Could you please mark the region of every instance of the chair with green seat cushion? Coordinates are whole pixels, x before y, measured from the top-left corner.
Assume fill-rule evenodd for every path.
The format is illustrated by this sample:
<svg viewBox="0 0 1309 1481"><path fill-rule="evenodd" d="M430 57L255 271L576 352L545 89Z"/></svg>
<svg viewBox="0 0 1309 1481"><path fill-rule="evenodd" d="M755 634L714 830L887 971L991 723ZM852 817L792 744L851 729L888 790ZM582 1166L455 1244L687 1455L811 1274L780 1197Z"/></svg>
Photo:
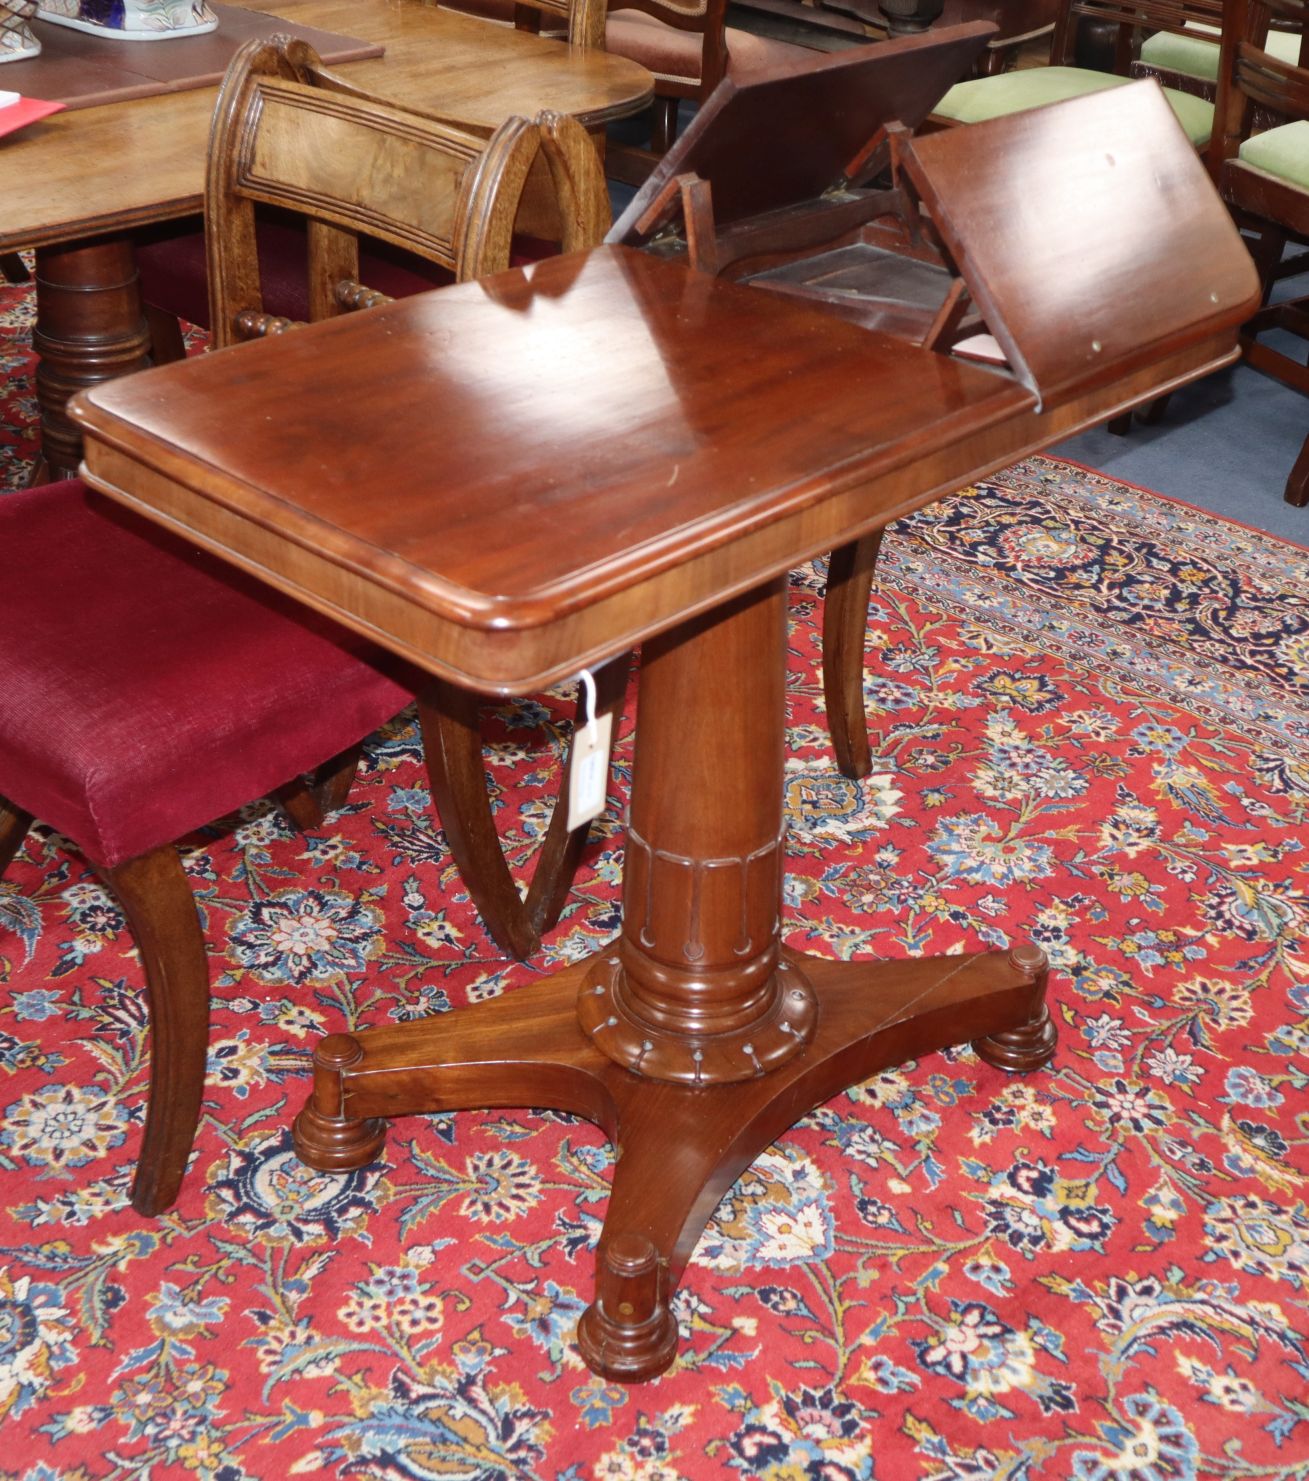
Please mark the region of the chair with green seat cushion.
<svg viewBox="0 0 1309 1481"><path fill-rule="evenodd" d="M1139 57L1132 69L1134 76L1154 75L1166 86L1191 83L1204 87L1195 94L1213 100L1219 70L1221 29L1206 25L1187 27L1186 33L1156 32L1143 42ZM1269 31L1266 50L1273 57L1292 64L1298 62L1299 36L1291 32Z"/></svg>
<svg viewBox="0 0 1309 1481"><path fill-rule="evenodd" d="M1240 144L1237 157L1241 163L1275 177L1309 193L1309 121L1297 120L1253 136Z"/></svg>
<svg viewBox="0 0 1309 1481"><path fill-rule="evenodd" d="M973 79L954 86L934 109L930 122L944 126L975 123L1118 86L1127 81L1139 36L1149 32L1181 34L1197 25L1221 26L1221 0L1063 0L1057 18L1051 44L1050 66ZM1083 21L1112 26L1115 39L1115 72L1100 72L1073 64L1078 27ZM1189 138L1200 149L1207 144L1212 128L1213 104L1178 90L1165 88L1166 96Z"/></svg>
<svg viewBox="0 0 1309 1481"><path fill-rule="evenodd" d="M1207 85L1211 99L1218 72L1221 29L1210 26L1193 26L1186 34L1164 31L1153 34L1143 41L1138 59L1132 64L1135 75L1156 75L1166 86L1173 78L1187 78Z"/></svg>
<svg viewBox="0 0 1309 1481"><path fill-rule="evenodd" d="M1301 53L1309 0L1230 0L1220 59L1214 133L1209 153L1210 168L1220 192L1248 239L1265 285L1265 305L1242 329L1242 344L1248 364L1309 396L1309 372L1303 360L1260 338L1269 330L1283 330L1309 340L1309 297L1267 302L1287 240L1309 241L1309 69L1267 50L1273 16L1295 29L1281 33L1293 37L1297 59ZM1283 491L1288 503L1309 506L1309 441L1307 437ZM1261 130L1262 121L1270 116L1285 121Z"/></svg>
<svg viewBox="0 0 1309 1481"><path fill-rule="evenodd" d="M960 124L970 124L1125 85L1130 79L1077 67L1050 66L965 81L955 85L936 106L932 117ZM1199 149L1207 144L1212 128L1213 104L1171 88L1164 88L1165 95L1192 143Z"/></svg>

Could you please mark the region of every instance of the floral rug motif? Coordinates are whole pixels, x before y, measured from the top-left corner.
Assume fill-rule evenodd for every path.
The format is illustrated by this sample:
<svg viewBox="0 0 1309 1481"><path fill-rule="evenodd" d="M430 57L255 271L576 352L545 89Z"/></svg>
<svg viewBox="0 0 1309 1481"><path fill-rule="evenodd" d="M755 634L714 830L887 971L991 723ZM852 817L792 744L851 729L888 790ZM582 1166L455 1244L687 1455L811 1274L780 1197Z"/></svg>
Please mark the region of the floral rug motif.
<svg viewBox="0 0 1309 1481"><path fill-rule="evenodd" d="M532 963L506 961L484 937L450 864L409 715L373 738L348 808L305 837L267 802L187 839L183 857L205 922L215 997L205 1115L179 1204L151 1222L125 1205L149 1064L140 967L119 910L63 840L37 829L0 886L0 1479L360 1477L421 1481L671 1481L712 1476L794 1481L1132 1481L1309 1476L1309 620L1306 552L1048 458L1034 458L897 526L887 539L871 604L868 677L875 774L856 785L834 771L822 716L818 640L822 569L792 579L786 934L793 945L832 955L904 956L1036 940L1050 956L1060 1047L1049 1070L1011 1079L960 1048L885 1073L816 1109L741 1177L702 1238L676 1300L682 1352L664 1378L628 1389L591 1376L574 1351L613 1155L597 1130L571 1117L514 1110L399 1120L376 1167L341 1178L310 1174L293 1158L287 1126L306 1093L311 1047L324 1032L414 1018L509 992L616 933L632 720L623 725L609 802L560 925ZM529 866L566 732L566 693L496 707L488 759L502 831L517 866ZM5 415L20 450L32 412L11 382Z"/></svg>

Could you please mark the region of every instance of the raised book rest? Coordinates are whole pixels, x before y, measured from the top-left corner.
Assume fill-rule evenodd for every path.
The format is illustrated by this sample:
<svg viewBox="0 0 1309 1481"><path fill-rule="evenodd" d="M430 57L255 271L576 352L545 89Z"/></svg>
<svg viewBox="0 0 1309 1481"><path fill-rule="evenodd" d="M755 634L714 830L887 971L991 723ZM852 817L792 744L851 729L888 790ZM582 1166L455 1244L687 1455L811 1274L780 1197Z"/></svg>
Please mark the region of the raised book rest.
<svg viewBox="0 0 1309 1481"><path fill-rule="evenodd" d="M685 260L698 270L785 294L944 355L973 355L1030 389L1042 407L1068 403L1115 374L1114 365L1165 348L1245 279L1246 256L1213 213L1214 197L1206 172L1152 80L976 125L913 137L908 130L930 111L951 68L962 68L985 27L973 25L799 65L743 85L723 82L606 238ZM882 529L832 551L823 619L824 697L837 765L850 778L868 775L872 762L863 695L866 613ZM1223 243L1217 258L1195 253L1197 230ZM781 174L757 170L758 157L787 158L793 161ZM1201 369L1159 384L1149 400L1207 372ZM830 117L814 112L825 90L842 100ZM866 183L885 165L890 186ZM878 52L899 56L898 69L879 62Z"/></svg>
<svg viewBox="0 0 1309 1481"><path fill-rule="evenodd" d="M896 141L908 139L948 89L968 73L996 29L991 23L975 22L829 55L815 53L740 83L728 78L721 82L612 227L607 240L685 259L696 269L811 297L862 324L922 342L950 289L951 274L934 242L921 231L916 201L899 177Z"/></svg>
<svg viewBox="0 0 1309 1481"><path fill-rule="evenodd" d="M674 1359L679 1335L669 1300L719 1198L757 1155L815 1105L884 1068L961 1041L1007 1071L1043 1065L1056 1044L1045 1002L1047 962L1035 946L901 961L832 961L781 947L787 570L1147 394L1153 385L1233 358L1237 327L1258 297L1256 274L1222 270L1239 247L1213 194L1194 247L1233 286L1165 345L1143 346L1125 322L1095 386L1049 410L1017 381L867 332L831 316L620 247L575 254L106 384L74 400L92 484L448 679L497 695L534 690L643 643L620 939L594 956L500 998L417 1022L327 1037L316 1050L313 1093L294 1124L298 1154L319 1170L359 1169L380 1154L388 1117L475 1107L528 1106L576 1112L600 1125L619 1149L597 1259L596 1297L579 1321L579 1350L595 1372L626 1381L653 1377ZM349 367L351 417L340 416L339 377Z"/></svg>

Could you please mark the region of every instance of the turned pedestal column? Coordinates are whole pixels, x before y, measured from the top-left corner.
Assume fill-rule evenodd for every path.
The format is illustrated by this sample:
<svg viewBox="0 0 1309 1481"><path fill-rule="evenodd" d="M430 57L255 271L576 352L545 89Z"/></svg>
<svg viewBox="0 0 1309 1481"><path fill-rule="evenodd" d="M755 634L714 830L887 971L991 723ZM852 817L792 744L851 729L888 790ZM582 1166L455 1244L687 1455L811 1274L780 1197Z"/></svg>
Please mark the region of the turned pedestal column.
<svg viewBox="0 0 1309 1481"><path fill-rule="evenodd" d="M694 1086L731 1083L763 1074L794 1056L812 1034L817 1005L803 974L780 963L779 920L785 844L782 811L785 670L760 656L784 650L786 588L781 580L647 644L642 660L640 714L624 863L623 926L618 952L595 963L578 1001L579 1022L598 1048L615 1063L646 1077Z"/></svg>
<svg viewBox="0 0 1309 1481"><path fill-rule="evenodd" d="M32 342L39 358L35 377L41 424L41 455L31 481L72 477L77 472L82 450L81 432L66 416L67 401L77 391L148 366L150 337L142 312L137 271L131 243L127 238L106 238L91 242L47 246L36 252L36 327Z"/></svg>

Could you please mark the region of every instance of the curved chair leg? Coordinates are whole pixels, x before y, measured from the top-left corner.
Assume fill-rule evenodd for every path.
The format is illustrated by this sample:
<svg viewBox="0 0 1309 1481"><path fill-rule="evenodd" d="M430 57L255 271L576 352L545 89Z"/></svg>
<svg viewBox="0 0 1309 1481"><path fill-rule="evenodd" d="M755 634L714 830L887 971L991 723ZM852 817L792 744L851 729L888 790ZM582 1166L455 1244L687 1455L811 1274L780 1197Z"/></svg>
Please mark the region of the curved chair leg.
<svg viewBox="0 0 1309 1481"><path fill-rule="evenodd" d="M1293 506L1302 507L1309 505L1309 438L1306 438L1287 482L1284 493L1285 501ZM4 859L0 850L0 862Z"/></svg>
<svg viewBox="0 0 1309 1481"><path fill-rule="evenodd" d="M1151 426L1155 425L1161 421L1166 413L1171 397L1171 392L1155 398L1136 410L1136 417L1142 425Z"/></svg>
<svg viewBox="0 0 1309 1481"><path fill-rule="evenodd" d="M0 796L0 877L2 877L9 864L17 853L33 821L32 815Z"/></svg>
<svg viewBox="0 0 1309 1481"><path fill-rule="evenodd" d="M101 873L123 909L142 958L149 1001L150 1069L146 1124L131 1196L132 1206L142 1215L156 1215L176 1200L192 1146L200 1114L208 1045L209 1005L208 964L194 898L177 852L172 846L165 846Z"/></svg>
<svg viewBox="0 0 1309 1481"><path fill-rule="evenodd" d="M20 255L15 252L0 253L0 274L10 285L21 285L30 281L30 273Z"/></svg>
<svg viewBox="0 0 1309 1481"><path fill-rule="evenodd" d="M419 697L418 710L432 795L455 863L489 934L499 946L523 960L538 948L541 932L557 920L586 840L587 827L567 831L567 781L571 747L545 839L538 856L526 902L521 896L503 855L487 792L480 724L480 697L472 692L435 678ZM620 708L625 689L629 654L604 665L596 674L598 709L613 714Z"/></svg>
<svg viewBox="0 0 1309 1481"><path fill-rule="evenodd" d="M142 307L149 332L151 363L156 366L176 362L186 358L185 342L179 320L173 315L153 305L147 304Z"/></svg>
<svg viewBox="0 0 1309 1481"><path fill-rule="evenodd" d="M572 742L564 760L562 777L547 832L535 865L526 900L527 913L538 938L557 923L573 881L588 837L589 825L567 830L569 802ZM604 665L595 673L597 715L612 715L615 728L621 715L629 677L632 654L628 652ZM576 725L583 721L580 693Z"/></svg>
<svg viewBox="0 0 1309 1481"><path fill-rule="evenodd" d="M677 135L679 101L676 97L656 96L653 103L651 146L652 152L657 156L663 156L671 147Z"/></svg>
<svg viewBox="0 0 1309 1481"><path fill-rule="evenodd" d="M327 816L344 806L354 781L362 751L362 746L354 746L321 765L309 778L299 778L278 789L278 801L301 833L319 827Z"/></svg>
<svg viewBox="0 0 1309 1481"><path fill-rule="evenodd" d="M1266 306L1278 278L1278 268L1283 257L1287 241L1286 231L1272 223L1261 223L1252 235L1245 235L1246 244L1255 263L1262 287L1261 303Z"/></svg>
<svg viewBox="0 0 1309 1481"><path fill-rule="evenodd" d="M839 771L846 776L856 780L868 774L871 762L863 697L864 655L868 606L874 569L884 532L881 528L831 553L822 627L823 684L828 723Z"/></svg>

